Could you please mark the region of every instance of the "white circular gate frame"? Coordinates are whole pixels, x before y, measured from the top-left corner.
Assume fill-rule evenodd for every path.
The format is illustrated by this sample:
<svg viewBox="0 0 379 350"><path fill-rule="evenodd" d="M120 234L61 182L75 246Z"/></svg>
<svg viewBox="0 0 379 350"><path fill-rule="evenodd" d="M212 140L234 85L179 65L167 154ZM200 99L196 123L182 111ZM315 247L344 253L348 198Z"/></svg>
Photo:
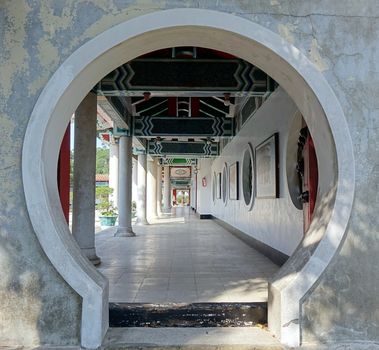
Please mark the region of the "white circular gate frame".
<svg viewBox="0 0 379 350"><path fill-rule="evenodd" d="M352 209L355 179L353 147L347 123L338 99L322 74L305 55L278 35L263 27L241 17L216 11L197 9L174 9L155 12L132 19L106 30L81 46L55 72L40 95L31 115L24 141L22 159L23 181L27 207L34 230L44 251L54 266L64 279L82 298L81 332L82 347L93 348L99 347L108 328L108 282L85 258L70 233L62 212L57 186L57 162L61 141L72 114L90 89L104 76L122 64L143 54L159 49L176 46L197 46L224 51L250 62L268 73L284 88L294 101L305 119L315 142L319 166L319 198L330 197L328 215L317 209L321 207L320 199L317 203L314 221L329 219L323 226L320 241L310 258L289 278L283 278L278 283L280 301L269 302L269 315L277 315L277 320L269 320L269 325L285 345L294 346L300 344L300 302L321 275L338 249L343 239ZM313 230L320 230L320 226L314 225ZM293 255L290 260L297 261Z"/></svg>

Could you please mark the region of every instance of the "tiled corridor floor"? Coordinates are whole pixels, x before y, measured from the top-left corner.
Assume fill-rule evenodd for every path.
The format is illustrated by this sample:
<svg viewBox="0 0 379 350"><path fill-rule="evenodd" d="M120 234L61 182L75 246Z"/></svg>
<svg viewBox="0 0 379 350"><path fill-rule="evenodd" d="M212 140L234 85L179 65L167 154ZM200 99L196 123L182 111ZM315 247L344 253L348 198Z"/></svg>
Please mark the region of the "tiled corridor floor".
<svg viewBox="0 0 379 350"><path fill-rule="evenodd" d="M190 213L188 208L178 208L169 216L158 219L151 225L134 227L137 237L119 238L113 236L112 229L96 234L96 245L98 254L103 260L98 270L110 279L110 302L160 303L181 302L185 303L202 302L267 302L267 280L274 274L278 267L265 257L244 243L211 220L200 220Z"/></svg>

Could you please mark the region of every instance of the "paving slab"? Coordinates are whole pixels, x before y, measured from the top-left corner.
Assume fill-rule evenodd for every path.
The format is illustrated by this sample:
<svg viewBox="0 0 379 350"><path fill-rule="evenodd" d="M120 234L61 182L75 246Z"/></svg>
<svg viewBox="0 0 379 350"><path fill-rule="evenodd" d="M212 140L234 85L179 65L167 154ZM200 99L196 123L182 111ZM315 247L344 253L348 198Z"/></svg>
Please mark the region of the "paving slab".
<svg viewBox="0 0 379 350"><path fill-rule="evenodd" d="M128 346L124 349L136 347L141 349L154 347L159 348L202 349L265 349L280 350L285 349L268 331L257 327L243 328L236 327L234 328L110 328L105 338L104 345L105 349L123 349L119 346Z"/></svg>
<svg viewBox="0 0 379 350"><path fill-rule="evenodd" d="M98 269L103 274L110 279L110 302L148 302L152 303L163 302L267 302L268 294L268 279L280 268L257 251L211 220L201 220L191 213L188 207L184 208L177 208L168 216L157 219L150 225L134 227L137 237L114 237L114 227L96 234L96 247L102 262ZM128 287L129 282L132 287Z"/></svg>

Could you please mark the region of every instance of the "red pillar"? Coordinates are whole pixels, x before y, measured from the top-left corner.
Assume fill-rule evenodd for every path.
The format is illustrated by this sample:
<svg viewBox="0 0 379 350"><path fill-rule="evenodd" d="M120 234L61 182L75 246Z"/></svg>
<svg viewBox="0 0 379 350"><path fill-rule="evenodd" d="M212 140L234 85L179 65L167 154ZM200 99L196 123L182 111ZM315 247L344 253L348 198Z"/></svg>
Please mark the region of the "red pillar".
<svg viewBox="0 0 379 350"><path fill-rule="evenodd" d="M58 188L63 212L66 219L67 223L69 223L69 218L70 196L70 125L69 123L64 136L61 145L58 162Z"/></svg>

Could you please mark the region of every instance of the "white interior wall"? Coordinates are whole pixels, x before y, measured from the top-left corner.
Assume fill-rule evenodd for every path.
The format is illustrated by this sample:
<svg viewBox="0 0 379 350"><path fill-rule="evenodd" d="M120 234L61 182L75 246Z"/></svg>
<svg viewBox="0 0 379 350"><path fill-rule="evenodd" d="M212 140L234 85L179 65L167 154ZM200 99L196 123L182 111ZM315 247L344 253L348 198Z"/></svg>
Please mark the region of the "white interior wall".
<svg viewBox="0 0 379 350"><path fill-rule="evenodd" d="M197 182L198 180L197 189L197 213L206 215L207 214L211 214L211 197L212 193L211 190L212 186L211 177L212 158L204 158L198 160L198 167ZM203 178L205 178L206 186L203 186Z"/></svg>
<svg viewBox="0 0 379 350"><path fill-rule="evenodd" d="M240 131L224 149L220 157L214 160L211 168L206 173L209 177L209 191L211 188L211 174L221 172L225 162L230 165L238 160L240 173L239 180L240 189L239 200L229 200L225 206L221 199L212 200L211 191L207 192L208 200L200 201L199 206L204 207L214 216L235 227L256 239L286 254L291 255L303 236L303 224L302 211L295 208L291 200L288 189L286 177L286 151L288 135L291 124L297 110L296 106L289 96L280 87L270 96L256 114L247 121ZM254 148L276 132L279 132L279 176L280 198L274 199L256 198L252 210L249 211L243 199L241 183L241 169L243 152L249 141ZM199 191L202 199L205 195L204 191ZM207 167L203 166L200 172L205 172ZM206 206L205 202L209 202L209 207Z"/></svg>

